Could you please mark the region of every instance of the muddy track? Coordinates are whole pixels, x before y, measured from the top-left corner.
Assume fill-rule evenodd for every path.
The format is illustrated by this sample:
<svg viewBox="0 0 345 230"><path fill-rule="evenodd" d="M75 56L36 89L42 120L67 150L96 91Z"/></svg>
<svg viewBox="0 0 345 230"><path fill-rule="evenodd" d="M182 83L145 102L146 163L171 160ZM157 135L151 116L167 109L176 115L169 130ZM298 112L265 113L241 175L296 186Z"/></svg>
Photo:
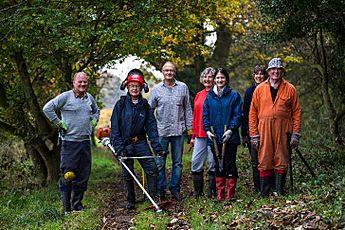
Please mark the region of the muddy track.
<svg viewBox="0 0 345 230"><path fill-rule="evenodd" d="M116 175L116 179L115 183L111 184L104 185L107 191L112 191L113 193L110 200L105 208L103 212L102 225L102 229L109 230L128 229L133 226L133 222L135 218L136 212L144 210L137 210L129 211L125 209L127 201L126 200L125 185L120 175ZM188 223L183 220L186 218L180 218L187 213L183 205L183 201L177 202L174 201L173 204L166 207L165 211L170 216L171 221L168 225L167 229L189 229L191 228ZM182 187L181 185L182 193L187 200L190 195L191 189L188 184L191 179L190 175L184 174L182 180ZM143 200L144 196L140 190L139 186L135 186L136 192L136 198L137 202L141 202ZM138 174L139 182L141 179ZM167 174L170 175L170 172Z"/></svg>

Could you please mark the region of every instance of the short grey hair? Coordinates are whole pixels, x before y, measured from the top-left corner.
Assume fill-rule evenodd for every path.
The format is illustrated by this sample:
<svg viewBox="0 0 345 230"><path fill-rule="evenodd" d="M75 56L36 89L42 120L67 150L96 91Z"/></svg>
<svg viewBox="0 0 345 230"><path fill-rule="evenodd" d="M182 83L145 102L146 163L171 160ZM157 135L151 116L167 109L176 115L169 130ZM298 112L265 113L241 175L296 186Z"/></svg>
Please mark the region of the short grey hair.
<svg viewBox="0 0 345 230"><path fill-rule="evenodd" d="M88 75L84 72L78 72L74 74L73 81L79 76L82 75L82 76L86 76L88 79Z"/></svg>
<svg viewBox="0 0 345 230"><path fill-rule="evenodd" d="M200 83L202 83L202 79L208 74L211 74L213 77L214 79L216 72L216 70L212 67L208 67L206 68L201 72L200 77Z"/></svg>

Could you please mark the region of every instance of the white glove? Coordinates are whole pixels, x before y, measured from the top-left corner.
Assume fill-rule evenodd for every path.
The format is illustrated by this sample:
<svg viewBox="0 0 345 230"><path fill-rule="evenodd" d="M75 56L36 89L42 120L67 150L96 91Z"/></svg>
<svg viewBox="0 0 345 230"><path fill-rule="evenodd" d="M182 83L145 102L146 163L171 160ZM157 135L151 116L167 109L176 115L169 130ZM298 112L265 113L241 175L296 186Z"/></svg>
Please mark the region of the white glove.
<svg viewBox="0 0 345 230"><path fill-rule="evenodd" d="M211 131L207 131L206 133L209 139L214 140L212 139L216 137L215 136Z"/></svg>
<svg viewBox="0 0 345 230"><path fill-rule="evenodd" d="M222 137L223 141L224 144L226 142L230 139L232 132L229 128L227 131L225 131Z"/></svg>

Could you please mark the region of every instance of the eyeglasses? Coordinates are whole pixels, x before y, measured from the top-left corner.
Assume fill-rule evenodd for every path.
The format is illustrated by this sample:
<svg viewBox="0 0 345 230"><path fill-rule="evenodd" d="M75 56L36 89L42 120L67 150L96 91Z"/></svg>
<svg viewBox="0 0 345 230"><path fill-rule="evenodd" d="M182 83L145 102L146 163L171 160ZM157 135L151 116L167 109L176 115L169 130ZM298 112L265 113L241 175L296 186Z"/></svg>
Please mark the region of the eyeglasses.
<svg viewBox="0 0 345 230"><path fill-rule="evenodd" d="M129 88L134 89L139 89L142 87L139 85L128 85Z"/></svg>
<svg viewBox="0 0 345 230"><path fill-rule="evenodd" d="M175 70L173 69L164 69L163 72L175 72Z"/></svg>

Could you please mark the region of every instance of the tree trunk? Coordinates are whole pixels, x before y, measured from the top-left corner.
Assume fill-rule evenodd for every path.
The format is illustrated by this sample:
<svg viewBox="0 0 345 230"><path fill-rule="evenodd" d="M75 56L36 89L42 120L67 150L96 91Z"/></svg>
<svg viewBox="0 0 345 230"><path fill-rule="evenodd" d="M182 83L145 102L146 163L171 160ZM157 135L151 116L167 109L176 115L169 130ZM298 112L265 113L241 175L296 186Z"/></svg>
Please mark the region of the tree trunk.
<svg viewBox="0 0 345 230"><path fill-rule="evenodd" d="M37 124L37 127L40 132L40 134L48 134L51 128L46 119L40 107L35 93L32 86L29 73L26 64L25 60L21 51L16 51L11 55L14 62L17 66L18 72L21 78L22 84L23 89L26 100L29 106L30 112L35 119Z"/></svg>
<svg viewBox="0 0 345 230"><path fill-rule="evenodd" d="M26 149L32 157L34 163L36 163L47 183L51 182L58 178L59 172L59 154L56 141L49 141L55 137L56 137L56 133L52 129L50 125L45 117L39 104L31 82L30 76L22 51L14 51L11 56L14 63L15 63L22 82L22 88L25 96L26 104L29 105L29 114L35 119L25 119L24 115L24 123L27 128L27 131L21 130L17 133L22 137L25 143ZM49 142L51 146L49 147L45 144Z"/></svg>
<svg viewBox="0 0 345 230"><path fill-rule="evenodd" d="M230 46L232 42L230 29L225 26L227 25L220 24L216 30L217 38L216 42L215 43L215 48L212 56L212 60L211 61L214 66L219 66L224 67L228 66L228 61L230 50Z"/></svg>
<svg viewBox="0 0 345 230"><path fill-rule="evenodd" d="M44 163L44 165L40 165L41 167L41 171L45 177L45 181L48 183L56 181L56 180L59 176L59 169L60 159L59 155L58 146L54 143L52 143L52 149L49 149L45 143L41 138L35 138L35 139L30 142L32 143L25 143L31 146L31 153L33 154L33 158L36 158L38 161L35 163Z"/></svg>
<svg viewBox="0 0 345 230"><path fill-rule="evenodd" d="M339 129L340 122L339 121L341 120L342 116L338 115L336 110L333 104L330 93L329 92L329 80L330 78L328 68L328 64L326 52L324 44L324 40L323 33L322 29L320 29L319 34L320 47L321 51L320 63L323 69L322 78L322 90L323 100L326 106L329 115L330 127L332 133L335 139L337 144L343 145L344 143L341 136Z"/></svg>
<svg viewBox="0 0 345 230"><path fill-rule="evenodd" d="M39 174L41 185L42 186L46 185L47 180L46 182L47 169L43 160L39 153L36 151L30 143L24 143L24 148L25 146L26 151L29 155L36 169L38 170Z"/></svg>

